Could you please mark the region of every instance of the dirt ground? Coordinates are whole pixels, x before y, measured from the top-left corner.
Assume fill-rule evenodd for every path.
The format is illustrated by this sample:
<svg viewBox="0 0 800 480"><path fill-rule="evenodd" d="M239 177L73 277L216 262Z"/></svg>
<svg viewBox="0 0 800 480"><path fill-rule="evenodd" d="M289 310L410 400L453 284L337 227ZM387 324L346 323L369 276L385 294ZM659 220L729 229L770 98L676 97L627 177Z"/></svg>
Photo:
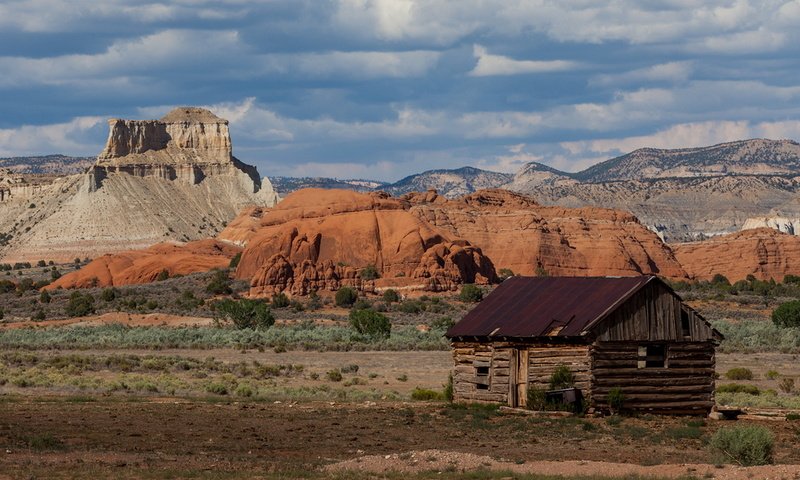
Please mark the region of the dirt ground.
<svg viewBox="0 0 800 480"><path fill-rule="evenodd" d="M688 438L680 433L687 423L687 418L651 417L625 418L617 425L602 419L550 419L492 413L485 410L451 407L441 403L378 403L348 404L322 403L216 403L157 398L126 400L61 397L50 398L6 397L0 404L0 478L86 478L87 474L127 478L174 478L166 473L178 470L189 478L204 471L225 472L230 474L280 472L293 479L291 472L315 472L329 465L352 460L341 466L357 470L360 456L364 465L372 464L372 470L398 469L397 462L375 467L376 455L390 461L393 455L403 463L412 458L410 452L434 450L475 454L501 463L481 467L517 470L510 465L526 465L535 472L539 461L575 461L564 466L578 465L582 462L602 462L646 466L671 464L670 472L692 473L685 464L711 464L711 455L700 438ZM767 423L777 436L776 463L800 465L800 452L794 446L799 432L792 422ZM722 422L711 422L699 428L705 438ZM433 470L445 468L460 470L462 461L454 465L431 465ZM666 476L669 471L650 467L642 472ZM616 475L620 467L608 466L608 475ZM716 478L724 478L725 469L714 469ZM581 474L576 470L564 469L565 474ZM463 469L471 466L465 459Z"/></svg>

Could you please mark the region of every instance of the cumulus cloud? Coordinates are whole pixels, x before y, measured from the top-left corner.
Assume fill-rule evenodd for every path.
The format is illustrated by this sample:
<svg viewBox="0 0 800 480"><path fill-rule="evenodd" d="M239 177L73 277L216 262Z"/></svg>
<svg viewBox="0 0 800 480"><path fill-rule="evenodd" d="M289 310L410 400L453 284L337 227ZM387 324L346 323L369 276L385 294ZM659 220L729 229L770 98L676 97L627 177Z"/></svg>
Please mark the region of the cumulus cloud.
<svg viewBox="0 0 800 480"><path fill-rule="evenodd" d="M603 86L614 85L618 86L623 85L658 82L675 83L682 83L688 80L694 68L693 61L678 61L653 65L621 73L601 74L590 78L589 85L601 85Z"/></svg>
<svg viewBox="0 0 800 480"><path fill-rule="evenodd" d="M87 116L75 118L67 122L47 125L24 125L17 128L0 129L0 156L4 157L30 155L39 155L44 151L50 153L58 152L76 155L93 155L99 153L98 142L100 135L105 135L106 123L104 117Z"/></svg>
<svg viewBox="0 0 800 480"><path fill-rule="evenodd" d="M474 45L474 55L477 59L477 64L469 74L475 76L513 75L522 74L542 73L562 71L573 69L577 66L576 62L561 60L548 60L544 61L540 60L536 61L532 60L516 60L505 56L489 54L485 47L478 45Z"/></svg>

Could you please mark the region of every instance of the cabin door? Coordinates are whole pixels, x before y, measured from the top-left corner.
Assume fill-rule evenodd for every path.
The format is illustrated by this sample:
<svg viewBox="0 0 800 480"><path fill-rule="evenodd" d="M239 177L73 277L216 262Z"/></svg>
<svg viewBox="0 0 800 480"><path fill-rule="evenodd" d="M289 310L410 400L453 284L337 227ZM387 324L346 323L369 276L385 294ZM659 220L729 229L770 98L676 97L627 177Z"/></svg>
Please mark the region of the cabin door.
<svg viewBox="0 0 800 480"><path fill-rule="evenodd" d="M529 357L527 348L512 348L509 364L509 406L514 407L525 407L527 403L528 371Z"/></svg>

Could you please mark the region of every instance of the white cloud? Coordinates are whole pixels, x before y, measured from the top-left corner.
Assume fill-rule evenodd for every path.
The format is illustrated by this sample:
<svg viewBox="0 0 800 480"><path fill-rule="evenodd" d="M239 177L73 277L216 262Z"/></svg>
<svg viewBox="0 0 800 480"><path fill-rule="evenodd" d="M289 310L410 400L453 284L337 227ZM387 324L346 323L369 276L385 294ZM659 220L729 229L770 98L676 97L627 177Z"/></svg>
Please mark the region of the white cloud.
<svg viewBox="0 0 800 480"><path fill-rule="evenodd" d="M543 73L570 70L576 68L577 63L571 61L559 60L538 61L528 60L517 60L503 56L489 54L486 48L476 44L473 48L474 55L477 59L476 65L469 75L476 76L515 75L520 74Z"/></svg>
<svg viewBox="0 0 800 480"><path fill-rule="evenodd" d="M589 82L590 85L600 85L604 86L613 85L640 84L646 82L664 82L677 84L686 82L689 78L694 68L693 62L689 61L675 61L654 65L647 67L616 74L603 74L592 77Z"/></svg>
<svg viewBox="0 0 800 480"><path fill-rule="evenodd" d="M75 118L68 122L46 125L24 125L18 128L0 129L0 156L6 157L30 155L40 155L44 153L61 153L77 155L93 155L99 152L98 136L102 129L105 134L106 117L85 116Z"/></svg>
<svg viewBox="0 0 800 480"><path fill-rule="evenodd" d="M361 51L347 52L337 51L321 53L287 54L276 54L264 55L260 57L264 73L271 74L289 74L322 77L332 76L341 77L371 78L392 77L414 77L423 75L436 64L441 55L440 52L428 50L424 51L412 51L390 52Z"/></svg>

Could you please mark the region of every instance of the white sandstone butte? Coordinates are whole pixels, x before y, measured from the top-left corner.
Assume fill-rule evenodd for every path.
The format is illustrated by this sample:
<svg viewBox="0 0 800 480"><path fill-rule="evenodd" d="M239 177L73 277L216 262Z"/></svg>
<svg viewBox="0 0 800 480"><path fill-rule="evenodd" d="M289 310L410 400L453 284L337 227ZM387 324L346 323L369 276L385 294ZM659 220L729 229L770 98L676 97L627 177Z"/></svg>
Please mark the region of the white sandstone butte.
<svg viewBox="0 0 800 480"><path fill-rule="evenodd" d="M0 202L0 232L12 236L0 245L0 262L48 260L62 261L145 247L164 241L180 242L215 236L245 206L273 206L279 199L268 179L260 177L255 167L243 163L234 157L227 121L204 109L180 106L158 120L135 120L111 119L108 141L94 165L84 174L62 177L33 189L24 182L9 187Z"/></svg>

